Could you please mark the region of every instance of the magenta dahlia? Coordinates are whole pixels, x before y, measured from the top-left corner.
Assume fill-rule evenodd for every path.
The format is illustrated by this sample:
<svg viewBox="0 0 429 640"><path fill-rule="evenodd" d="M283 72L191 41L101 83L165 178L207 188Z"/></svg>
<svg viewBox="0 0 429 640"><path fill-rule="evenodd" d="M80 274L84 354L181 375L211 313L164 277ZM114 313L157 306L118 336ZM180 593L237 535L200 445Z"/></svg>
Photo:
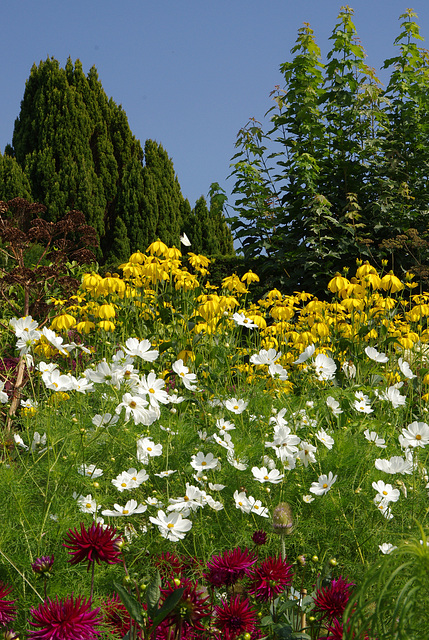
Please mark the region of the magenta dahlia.
<svg viewBox="0 0 429 640"><path fill-rule="evenodd" d="M258 601L267 601L272 600L292 583L293 576L292 571L292 567L288 564L280 557L270 557L263 561L259 567L253 567L248 574L251 582L250 584L249 593L254 595Z"/></svg>
<svg viewBox="0 0 429 640"><path fill-rule="evenodd" d="M122 639L130 630L130 615L118 595L116 594L108 598L104 602L103 600L101 610L103 617L103 621L111 632L121 636Z"/></svg>
<svg viewBox="0 0 429 640"><path fill-rule="evenodd" d="M185 568L184 563L182 559L175 554L170 552L160 554L155 560L154 563L163 578L167 578L173 574L176 576L181 576Z"/></svg>
<svg viewBox="0 0 429 640"><path fill-rule="evenodd" d="M252 608L248 599L241 599L239 595L234 598L228 603L225 602L221 605L214 606L215 616L215 625L222 633L225 640L233 640L242 634L251 633L254 629L257 616L256 611Z"/></svg>
<svg viewBox="0 0 429 640"><path fill-rule="evenodd" d="M338 579L333 579L329 586L318 589L314 597L314 601L315 605L313 611L322 614L322 619L332 620L335 618L341 618L348 602L351 590L355 583L347 583L340 575Z"/></svg>
<svg viewBox="0 0 429 640"><path fill-rule="evenodd" d="M63 546L67 548L72 557L68 560L72 564L77 564L84 561L88 561L88 571L92 563L106 562L108 564L113 564L121 562L119 543L121 542L121 537L115 537L116 530L109 527L103 528L103 524L93 522L87 531L81 522L81 531L73 530L69 530Z"/></svg>
<svg viewBox="0 0 429 640"><path fill-rule="evenodd" d="M76 598L72 595L59 600L57 595L56 600L46 599L37 609L33 607L30 611L32 618L29 622L35 628L30 630L30 638L40 640L93 640L102 632L94 628L103 621L97 608L91 611L91 600L87 601L80 597Z"/></svg>
<svg viewBox="0 0 429 640"><path fill-rule="evenodd" d="M221 555L212 557L211 561L207 563L208 572L203 575L213 586L218 587L223 585L230 586L234 584L245 575L245 574L257 560L256 556L246 548L242 550L238 547L230 551L226 551Z"/></svg>
<svg viewBox="0 0 429 640"><path fill-rule="evenodd" d="M10 600L6 598L12 591L12 587L6 585L0 581L0 627L4 627L14 620L16 613L16 608L15 604L16 600Z"/></svg>
<svg viewBox="0 0 429 640"><path fill-rule="evenodd" d="M252 537L252 541L253 541L255 545L260 546L265 545L267 540L267 535L265 531L262 530L258 530L253 533Z"/></svg>
<svg viewBox="0 0 429 640"><path fill-rule="evenodd" d="M199 585L197 581L194 583L187 578L183 578L179 586L184 589L183 594L178 603L168 615L167 620L170 625L179 625L183 633L190 629L205 630L200 621L211 616L211 608L209 602L209 595L206 588ZM169 582L166 587L161 588L164 602L172 592L178 589L175 583Z"/></svg>
<svg viewBox="0 0 429 640"><path fill-rule="evenodd" d="M54 555L50 556L43 556L39 558L36 558L35 562L31 564L31 566L34 572L39 575L50 573L54 562Z"/></svg>

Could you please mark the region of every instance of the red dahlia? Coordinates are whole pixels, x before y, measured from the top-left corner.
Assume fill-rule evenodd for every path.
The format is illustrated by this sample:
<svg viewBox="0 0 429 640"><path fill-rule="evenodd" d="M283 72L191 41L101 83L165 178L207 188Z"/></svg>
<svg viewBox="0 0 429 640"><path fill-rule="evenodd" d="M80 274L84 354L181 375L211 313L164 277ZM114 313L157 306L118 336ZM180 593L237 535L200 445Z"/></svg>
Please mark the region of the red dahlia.
<svg viewBox="0 0 429 640"><path fill-rule="evenodd" d="M184 634L188 630L193 629L204 630L201 620L210 616L211 610L209 603L209 595L206 588L199 586L197 581L194 583L188 579L183 578L180 583L179 587L184 588L184 592L178 603L168 615L167 620L170 625L180 625ZM165 601L172 592L177 590L177 584L169 582L166 588L161 589Z"/></svg>
<svg viewBox="0 0 429 640"><path fill-rule="evenodd" d="M116 530L109 527L103 528L102 524L93 522L87 531L81 522L81 531L79 532L75 529L68 532L64 546L68 549L71 557L68 561L72 564L77 564L83 561L88 561L88 571L92 563L106 562L108 564L113 564L121 562L119 544L121 541L121 537L115 537Z"/></svg>
<svg viewBox="0 0 429 640"><path fill-rule="evenodd" d="M33 608L29 611L33 619L29 622L35 628L29 631L31 640L93 640L102 632L94 628L103 621L99 614L100 608L91 610L91 600L87 601L80 597L76 598L72 595L60 600L57 595L56 600L46 599L37 609Z"/></svg>
<svg viewBox="0 0 429 640"><path fill-rule="evenodd" d="M252 536L252 540L257 546L261 546L266 544L267 539L267 535L265 531L261 530L258 530L254 532Z"/></svg>
<svg viewBox="0 0 429 640"><path fill-rule="evenodd" d="M118 595L114 593L114 595L102 602L102 613L104 622L109 628L113 632L123 637L129 632L130 626L130 615Z"/></svg>
<svg viewBox="0 0 429 640"><path fill-rule="evenodd" d="M248 599L240 599L240 595L230 600L229 604L225 602L221 605L215 606L215 626L223 633L225 640L233 640L242 634L251 633L254 629L257 616L256 611L252 608Z"/></svg>
<svg viewBox="0 0 429 640"><path fill-rule="evenodd" d="M335 618L341 618L345 609L350 596L351 587L355 585L352 583L347 583L341 576L337 579L333 579L329 586L318 589L314 598L315 608L314 606L314 611L322 614L322 619L332 620Z"/></svg>
<svg viewBox="0 0 429 640"><path fill-rule="evenodd" d="M4 627L14 620L16 612L15 600L9 600L5 598L12 592L12 587L6 585L0 581L0 627Z"/></svg>
<svg viewBox="0 0 429 640"><path fill-rule="evenodd" d="M248 575L251 581L249 593L255 595L257 600L266 602L273 599L291 584L293 578L291 565L288 564L280 557L271 557L263 561L259 567L252 568Z"/></svg>
<svg viewBox="0 0 429 640"><path fill-rule="evenodd" d="M223 585L230 586L234 584L243 577L253 564L257 561L257 557L246 548L242 551L239 547L231 551L226 551L221 555L212 557L211 561L207 563L208 571L204 576L213 586L218 587Z"/></svg>

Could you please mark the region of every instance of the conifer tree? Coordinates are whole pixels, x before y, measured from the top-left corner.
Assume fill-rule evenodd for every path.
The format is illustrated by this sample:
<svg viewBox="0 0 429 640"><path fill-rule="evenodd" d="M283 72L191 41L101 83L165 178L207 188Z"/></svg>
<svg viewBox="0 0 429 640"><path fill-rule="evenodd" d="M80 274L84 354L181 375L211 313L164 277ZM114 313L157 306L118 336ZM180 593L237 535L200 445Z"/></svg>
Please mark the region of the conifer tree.
<svg viewBox="0 0 429 640"><path fill-rule="evenodd" d="M8 155L0 160L0 195L6 200L21 194L45 205L47 219L55 222L69 210L83 211L88 223L96 229L100 243L99 259L112 263L126 259L125 253L144 249L159 236L166 244L179 246L184 215L189 215L190 206L184 201L172 161L161 145L148 139L143 150L139 142L132 134L124 110L105 94L94 66L85 77L79 59L73 64L69 58L63 70L53 57L33 66L25 90ZM205 238L211 235L210 219L206 219L208 226L201 231Z"/></svg>

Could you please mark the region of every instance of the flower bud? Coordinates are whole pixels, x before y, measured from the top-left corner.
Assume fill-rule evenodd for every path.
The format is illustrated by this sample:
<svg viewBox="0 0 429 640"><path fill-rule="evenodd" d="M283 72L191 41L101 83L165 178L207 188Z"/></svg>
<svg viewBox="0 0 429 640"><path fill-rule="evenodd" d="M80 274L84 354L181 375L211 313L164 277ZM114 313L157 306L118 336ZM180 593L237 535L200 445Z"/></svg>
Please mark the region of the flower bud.
<svg viewBox="0 0 429 640"><path fill-rule="evenodd" d="M36 559L34 563L31 565L34 572L39 575L45 575L51 572L52 567L54 560L54 555L50 556L44 556Z"/></svg>
<svg viewBox="0 0 429 640"><path fill-rule="evenodd" d="M332 558L329 560L329 564L333 567L337 566L337 562L336 558Z"/></svg>
<svg viewBox="0 0 429 640"><path fill-rule="evenodd" d="M272 525L275 533L277 533L280 535L291 534L293 529L292 511L290 506L287 502L283 502L278 504L274 510L273 515Z"/></svg>
<svg viewBox="0 0 429 640"><path fill-rule="evenodd" d="M306 557L304 555L300 555L297 557L297 561L301 566L305 566L306 564Z"/></svg>

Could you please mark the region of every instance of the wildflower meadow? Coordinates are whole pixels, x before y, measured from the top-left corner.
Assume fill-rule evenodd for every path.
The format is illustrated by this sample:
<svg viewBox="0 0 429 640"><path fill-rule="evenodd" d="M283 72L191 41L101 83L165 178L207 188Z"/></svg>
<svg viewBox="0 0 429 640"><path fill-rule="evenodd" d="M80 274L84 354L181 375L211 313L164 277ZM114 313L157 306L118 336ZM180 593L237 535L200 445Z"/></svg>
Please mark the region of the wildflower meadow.
<svg viewBox="0 0 429 640"><path fill-rule="evenodd" d="M219 287L210 284L210 259L189 252L186 268L180 251L157 241L144 252L136 252L113 274L81 269L79 290L67 298L52 297L50 314L37 320L4 304L1 322L1 371L2 447L0 473L0 628L4 638L70 639L111 638L193 639L197 638L256 639L427 638L427 547L429 415L429 299L409 272L402 278L359 262L354 273L330 274L323 299L300 290L288 295L276 289L255 297L251 291L259 279L253 272L225 277Z"/></svg>

